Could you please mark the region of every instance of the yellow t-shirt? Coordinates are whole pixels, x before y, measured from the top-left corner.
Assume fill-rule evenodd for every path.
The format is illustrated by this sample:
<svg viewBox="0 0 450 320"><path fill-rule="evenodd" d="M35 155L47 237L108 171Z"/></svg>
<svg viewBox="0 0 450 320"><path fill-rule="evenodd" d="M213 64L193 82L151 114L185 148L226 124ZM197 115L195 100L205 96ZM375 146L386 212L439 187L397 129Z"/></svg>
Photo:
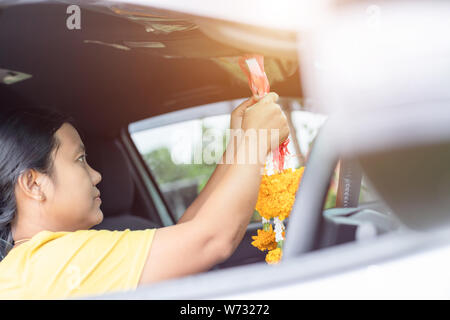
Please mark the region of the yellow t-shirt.
<svg viewBox="0 0 450 320"><path fill-rule="evenodd" d="M94 295L115 291L134 290L137 286L151 246L156 229L133 231L128 230L122 231L94 230L82 230L74 232L58 232L42 231L38 233L30 240L11 250L0 263L0 299L56 299Z"/></svg>

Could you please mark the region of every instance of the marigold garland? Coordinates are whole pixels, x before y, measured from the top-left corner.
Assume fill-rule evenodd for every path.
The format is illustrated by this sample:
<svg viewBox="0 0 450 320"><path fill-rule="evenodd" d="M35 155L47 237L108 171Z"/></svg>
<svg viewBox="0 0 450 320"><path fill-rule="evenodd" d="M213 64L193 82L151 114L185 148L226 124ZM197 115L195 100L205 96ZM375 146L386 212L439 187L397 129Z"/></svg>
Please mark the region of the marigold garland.
<svg viewBox="0 0 450 320"><path fill-rule="evenodd" d="M266 256L265 261L269 264L276 264L281 260L282 254L282 249L280 248L276 248L276 249L269 251L269 252Z"/></svg>
<svg viewBox="0 0 450 320"><path fill-rule="evenodd" d="M269 251L266 256L266 262L270 264L276 264L281 260L282 254L282 249L284 242L285 236L283 220L289 216L295 200L295 196L304 171L304 167L296 169L289 168L275 173L271 175L264 174L260 186L257 203L255 207L263 219L263 230L257 229L257 236L252 236L253 240L252 245L262 251ZM276 228L274 232L270 221L273 217Z"/></svg>
<svg viewBox="0 0 450 320"><path fill-rule="evenodd" d="M289 168L277 173L270 175L263 175L259 190L258 199L255 208L262 217L269 220L272 218L278 217L282 221L289 216L291 210L295 199L295 195L304 170L304 166L298 169Z"/></svg>
<svg viewBox="0 0 450 320"><path fill-rule="evenodd" d="M259 229L257 232L257 236L253 236L253 245L262 251L269 250L265 261L270 264L277 263L281 260L283 243L285 238L283 220L289 216L291 210L295 199L295 195L305 167L296 170L289 169L283 170L285 157L289 153L288 148L289 139L286 139L273 154L273 165L277 173L270 175L265 174L262 179L257 202L255 209L262 215L263 230ZM239 66L247 77L249 82L250 87L254 96L261 98L270 91L270 84L264 69L264 57L256 54L242 56L239 60ZM273 231L270 221L273 217L275 225L275 231Z"/></svg>
<svg viewBox="0 0 450 320"><path fill-rule="evenodd" d="M263 251L270 250L268 251L273 250L277 248L277 243L275 240L275 233L273 229L271 224L268 231L259 229L257 231L257 236L251 236L254 241L253 240L252 245L258 248L259 250Z"/></svg>

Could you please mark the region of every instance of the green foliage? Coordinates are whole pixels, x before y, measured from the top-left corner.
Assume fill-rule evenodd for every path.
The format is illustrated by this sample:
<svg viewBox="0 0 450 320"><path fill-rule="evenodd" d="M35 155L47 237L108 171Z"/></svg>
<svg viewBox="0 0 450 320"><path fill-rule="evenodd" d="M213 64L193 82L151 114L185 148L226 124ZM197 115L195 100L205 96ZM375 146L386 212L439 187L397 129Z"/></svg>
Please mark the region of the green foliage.
<svg viewBox="0 0 450 320"><path fill-rule="evenodd" d="M163 147L154 150L144 155L144 159L148 164L158 183L160 185L180 180L192 178L199 180L199 191L203 188L210 176L214 170L215 166L214 164L209 165L207 164L176 164L172 161L169 149L167 147Z"/></svg>
<svg viewBox="0 0 450 320"><path fill-rule="evenodd" d="M336 206L336 202L337 194L332 190L331 189L328 193L325 203L324 209L334 208Z"/></svg>
<svg viewBox="0 0 450 320"><path fill-rule="evenodd" d="M156 179L158 184L161 185L168 183L186 179L196 179L198 182L198 194L203 189L213 172L217 164L208 164L204 163L200 164L194 164L192 160L192 164L176 164L172 161L170 151L167 147L161 147L148 153L143 156L150 168ZM224 150L226 146L225 134L224 132L222 140ZM203 125L202 126L202 133L204 134L209 128Z"/></svg>

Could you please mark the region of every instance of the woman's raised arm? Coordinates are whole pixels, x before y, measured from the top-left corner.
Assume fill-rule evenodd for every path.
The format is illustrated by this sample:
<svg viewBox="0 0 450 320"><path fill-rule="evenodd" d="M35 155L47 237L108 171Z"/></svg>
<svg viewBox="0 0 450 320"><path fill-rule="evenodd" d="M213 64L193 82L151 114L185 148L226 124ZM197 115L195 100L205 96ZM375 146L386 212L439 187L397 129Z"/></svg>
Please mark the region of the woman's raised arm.
<svg viewBox="0 0 450 320"><path fill-rule="evenodd" d="M257 155L254 164L250 161L250 153L263 151L267 156L271 145L278 145L288 137L289 131L286 118L282 112L280 106L275 103L278 95L271 93L246 110L242 123L242 129L246 133L252 130L268 130L267 140L262 143L260 136L256 135L258 140L256 144L246 143L245 136L238 142L233 156L234 162L228 165L214 185L208 190L208 194L196 211L193 219L186 222L163 228L157 230L140 280L140 284L150 283L167 279L184 276L208 270L213 266L227 259L234 251L242 239L252 215L257 199L261 177L261 171L264 165L264 158L262 162ZM246 154L244 162L238 163L239 154ZM271 130L278 130L278 135L271 135ZM275 144L271 139L277 139Z"/></svg>

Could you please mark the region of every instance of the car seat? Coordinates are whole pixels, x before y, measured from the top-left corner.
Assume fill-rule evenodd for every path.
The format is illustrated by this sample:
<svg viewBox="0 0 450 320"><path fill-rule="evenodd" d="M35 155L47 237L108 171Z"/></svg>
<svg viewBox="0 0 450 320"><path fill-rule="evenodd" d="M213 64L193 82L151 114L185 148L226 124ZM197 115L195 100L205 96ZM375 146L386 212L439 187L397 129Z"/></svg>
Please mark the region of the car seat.
<svg viewBox="0 0 450 320"><path fill-rule="evenodd" d="M160 224L145 218L143 212L133 212L133 203L135 199L135 184L130 172L130 167L124 154L116 142L112 141L107 142L97 141L95 143L87 144L88 162L91 167L100 172L102 176L102 180L97 186L101 193L102 202L101 207L104 215L104 219L100 224L91 228L98 230L104 229L109 230L124 230L128 228L131 230L139 230L160 227Z"/></svg>

